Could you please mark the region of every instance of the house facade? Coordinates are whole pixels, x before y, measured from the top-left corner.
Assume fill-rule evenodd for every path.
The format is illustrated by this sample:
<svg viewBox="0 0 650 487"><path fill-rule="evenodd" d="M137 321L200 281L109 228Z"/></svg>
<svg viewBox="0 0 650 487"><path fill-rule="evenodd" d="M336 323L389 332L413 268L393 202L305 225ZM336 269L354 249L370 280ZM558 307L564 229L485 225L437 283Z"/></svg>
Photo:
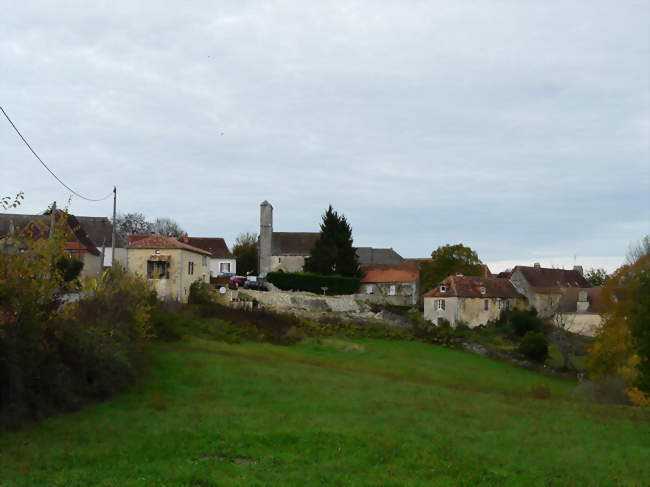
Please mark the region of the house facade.
<svg viewBox="0 0 650 487"><path fill-rule="evenodd" d="M519 292L508 279L489 277L459 276L449 276L433 289L424 294L424 318L438 325L444 320L448 320L451 325L455 327L462 322L471 327L484 325L489 321L498 319L502 310L518 308L526 308L528 304L525 296Z"/></svg>
<svg viewBox="0 0 650 487"><path fill-rule="evenodd" d="M231 252L223 238L190 237L186 235L182 238L182 241L192 246L206 251L210 253L209 270L209 277L215 278L227 274L236 274L236 259Z"/></svg>
<svg viewBox="0 0 650 487"><path fill-rule="evenodd" d="M127 256L127 270L146 278L162 299L187 303L190 287L196 281L209 282L209 260L211 256L209 252L172 238L155 235L147 235L143 236L129 236Z"/></svg>
<svg viewBox="0 0 650 487"><path fill-rule="evenodd" d="M419 266L403 262L395 264L361 264L360 268L363 274L359 292L358 299L397 305L417 305L419 296Z"/></svg>

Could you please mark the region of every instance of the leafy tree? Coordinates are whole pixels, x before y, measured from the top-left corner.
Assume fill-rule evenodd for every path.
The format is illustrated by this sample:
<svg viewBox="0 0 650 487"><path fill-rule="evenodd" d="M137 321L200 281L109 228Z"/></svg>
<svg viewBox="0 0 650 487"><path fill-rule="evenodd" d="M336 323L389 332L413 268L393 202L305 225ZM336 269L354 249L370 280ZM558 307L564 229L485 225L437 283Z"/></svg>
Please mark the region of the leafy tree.
<svg viewBox="0 0 650 487"><path fill-rule="evenodd" d="M646 401L650 396L649 378L650 360L650 325L648 310L650 310L649 296L650 282L650 246L645 251L642 243L632 258L637 259L621 267L607 280L603 288L600 305L602 311L603 323L589 352L587 366L591 377L598 380L617 375L625 379L628 384L635 384L646 393ZM647 236L642 242L646 242L650 241Z"/></svg>
<svg viewBox="0 0 650 487"><path fill-rule="evenodd" d="M605 282L608 276L606 270L602 268L592 268L587 271L585 275L586 280L588 281L591 286L602 286Z"/></svg>
<svg viewBox="0 0 650 487"><path fill-rule="evenodd" d="M21 204L24 197L24 192L20 192L13 197L7 196L0 198L0 210L4 210L16 208Z"/></svg>
<svg viewBox="0 0 650 487"><path fill-rule="evenodd" d="M421 267L421 284L424 291L431 289L437 285L445 278L450 275L460 273L464 275L479 276L483 274L483 270L482 263L477 254L474 250L459 243L455 245L448 244L437 248L431 255L433 261L424 261Z"/></svg>
<svg viewBox="0 0 650 487"><path fill-rule="evenodd" d="M152 232L152 223L150 223L142 213L135 212L135 213L118 214L116 217L116 232L124 234L148 234Z"/></svg>
<svg viewBox="0 0 650 487"><path fill-rule="evenodd" d="M170 218L163 217L165 218L156 218L152 225L152 232L156 234L169 237L180 238L185 232L183 228L175 221Z"/></svg>
<svg viewBox="0 0 650 487"><path fill-rule="evenodd" d="M352 230L344 215L339 215L330 204L322 219L320 237L316 242L310 256L305 260L304 271L324 275L340 275L346 277L357 277L361 276L356 250L353 246Z"/></svg>
<svg viewBox="0 0 650 487"><path fill-rule="evenodd" d="M237 270L239 274L246 274L248 273L257 274L258 270L258 237L256 233L247 233L240 233L237 237L233 249L233 253L237 262Z"/></svg>

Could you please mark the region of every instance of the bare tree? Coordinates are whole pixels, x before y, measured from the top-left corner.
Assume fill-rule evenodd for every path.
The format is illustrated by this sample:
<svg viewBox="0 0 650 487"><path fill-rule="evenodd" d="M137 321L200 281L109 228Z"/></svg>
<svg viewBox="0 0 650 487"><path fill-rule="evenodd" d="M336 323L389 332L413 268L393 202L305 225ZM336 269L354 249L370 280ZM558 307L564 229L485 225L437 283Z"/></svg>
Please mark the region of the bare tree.
<svg viewBox="0 0 650 487"><path fill-rule="evenodd" d="M135 213L118 214L116 218L116 232L124 234L148 234L152 232L152 225L142 213L135 212Z"/></svg>
<svg viewBox="0 0 650 487"><path fill-rule="evenodd" d="M180 238L185 232L183 228L175 221L170 218L162 217L164 218L156 218L152 225L152 232L156 234L169 237Z"/></svg>
<svg viewBox="0 0 650 487"><path fill-rule="evenodd" d="M575 315L562 310L558 300L550 320L551 328L548 337L550 343L556 346L563 359L563 368L567 370L574 370L576 369L571 360L571 355L575 355L578 344L576 337L575 324Z"/></svg>
<svg viewBox="0 0 650 487"><path fill-rule="evenodd" d="M627 264L633 265L639 260L643 257L650 254L650 235L645 235L638 243L630 245L626 258Z"/></svg>

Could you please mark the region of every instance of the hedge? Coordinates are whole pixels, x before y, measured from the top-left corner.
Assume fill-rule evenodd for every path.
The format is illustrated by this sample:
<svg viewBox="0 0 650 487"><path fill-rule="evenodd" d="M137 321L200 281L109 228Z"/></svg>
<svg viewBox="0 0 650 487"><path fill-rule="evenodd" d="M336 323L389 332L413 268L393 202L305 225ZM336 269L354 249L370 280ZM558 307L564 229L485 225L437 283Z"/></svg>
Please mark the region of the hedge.
<svg viewBox="0 0 650 487"><path fill-rule="evenodd" d="M294 273L272 272L267 274L267 280L282 290L287 290L306 291L321 294L323 293L323 287L327 287L326 294L354 294L358 292L360 283L360 279L338 276L327 276L308 273Z"/></svg>

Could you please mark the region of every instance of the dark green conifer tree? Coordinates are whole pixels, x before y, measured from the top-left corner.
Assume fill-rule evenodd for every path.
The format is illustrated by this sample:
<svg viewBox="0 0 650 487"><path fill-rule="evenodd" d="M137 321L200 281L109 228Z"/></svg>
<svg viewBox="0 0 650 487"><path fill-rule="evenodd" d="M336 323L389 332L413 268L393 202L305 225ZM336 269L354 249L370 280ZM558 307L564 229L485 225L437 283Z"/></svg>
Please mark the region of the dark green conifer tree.
<svg viewBox="0 0 650 487"><path fill-rule="evenodd" d="M322 218L320 237L312 250L311 254L306 260L304 267L305 271L323 275L340 275L346 277L360 277L358 258L356 254L356 249L353 245L352 230L344 215L339 215L330 205Z"/></svg>

